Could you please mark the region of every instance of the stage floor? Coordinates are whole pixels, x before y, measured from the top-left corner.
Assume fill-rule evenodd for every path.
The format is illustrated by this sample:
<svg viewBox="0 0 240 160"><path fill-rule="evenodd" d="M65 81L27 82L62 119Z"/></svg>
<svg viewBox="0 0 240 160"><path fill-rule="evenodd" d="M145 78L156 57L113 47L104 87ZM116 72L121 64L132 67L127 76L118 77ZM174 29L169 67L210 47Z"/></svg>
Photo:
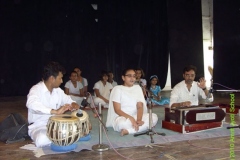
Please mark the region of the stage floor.
<svg viewBox="0 0 240 160"><path fill-rule="evenodd" d="M230 137L223 137L207 139L187 141L176 142L152 146L153 147L145 146L126 148L120 148L116 151L129 159L145 159L151 160L154 159L159 159L166 160L170 159L175 160L185 160L189 159L194 160L226 160L230 159L230 152L235 155L235 159L240 159L240 137L236 136L234 139L234 147L230 147ZM2 142L0 142L0 159L7 160L13 159L17 160L44 159L48 160L52 159L56 160L65 159L74 160L72 159L80 160L78 159L89 160L108 160L112 159L116 160L127 159L117 154L113 149L101 153L94 151L87 151L73 152L61 154L45 155L39 158L35 157L34 153L31 151L18 148L33 142L30 140L25 140L25 141L12 144L5 144ZM1 121L12 112L18 112L27 117L27 108L25 107L26 101L26 97L0 97L0 121ZM230 104L230 97L229 92L218 92L214 94L214 104L221 103L226 104ZM235 105L240 105L240 93L231 93L235 96L234 101ZM171 91L163 91L162 95L168 97L169 97ZM235 117L236 124L240 124L240 119L237 114ZM230 122L230 117L228 113L226 116L226 122ZM234 130L238 130L238 128ZM233 148L235 151L234 153Z"/></svg>

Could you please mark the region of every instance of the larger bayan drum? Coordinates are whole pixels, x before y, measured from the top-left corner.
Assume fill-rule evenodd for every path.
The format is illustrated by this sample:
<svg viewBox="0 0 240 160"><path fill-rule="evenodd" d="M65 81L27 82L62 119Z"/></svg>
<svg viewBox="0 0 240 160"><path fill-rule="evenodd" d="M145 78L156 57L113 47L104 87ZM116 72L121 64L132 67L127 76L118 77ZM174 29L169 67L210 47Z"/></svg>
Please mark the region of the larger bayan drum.
<svg viewBox="0 0 240 160"><path fill-rule="evenodd" d="M58 116L53 116L49 118L47 126L47 135L50 140L56 145L61 146L67 146L72 144L78 141L81 136L81 125L79 119L79 118L69 115L56 115Z"/></svg>

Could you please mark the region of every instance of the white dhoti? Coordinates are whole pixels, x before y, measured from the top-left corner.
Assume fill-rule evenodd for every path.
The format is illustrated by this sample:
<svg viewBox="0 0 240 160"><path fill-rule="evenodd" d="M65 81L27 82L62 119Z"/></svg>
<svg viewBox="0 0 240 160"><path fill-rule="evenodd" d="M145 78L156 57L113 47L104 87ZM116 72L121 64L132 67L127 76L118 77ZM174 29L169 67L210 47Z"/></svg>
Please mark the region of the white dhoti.
<svg viewBox="0 0 240 160"><path fill-rule="evenodd" d="M139 126L139 130L138 131L134 131L136 130L134 129L130 120L125 118L126 117L117 117L114 123L114 126L113 127L115 131L121 132L122 129L126 129L127 130L129 134L133 134L137 132L141 132L146 130L149 129L149 113L145 113L144 115L143 113L142 121L144 121L144 124L141 126ZM158 118L156 114L152 113L152 120L151 125L152 127L156 125L158 120ZM134 115L136 116L132 116L136 119L137 119L137 115Z"/></svg>
<svg viewBox="0 0 240 160"><path fill-rule="evenodd" d="M94 103L97 107L98 106L100 102L101 106L105 107L103 108L108 108L109 104L107 103L102 99L98 97L94 97Z"/></svg>
<svg viewBox="0 0 240 160"><path fill-rule="evenodd" d="M28 133L31 138L35 143L36 147L41 147L46 146L51 144L51 142L49 138L47 136L47 127L46 125L36 126L34 128L34 124L30 125L29 128Z"/></svg>
<svg viewBox="0 0 240 160"><path fill-rule="evenodd" d="M76 102L80 107L82 102L84 98L85 97L80 97L71 95L70 96L73 101L77 101Z"/></svg>

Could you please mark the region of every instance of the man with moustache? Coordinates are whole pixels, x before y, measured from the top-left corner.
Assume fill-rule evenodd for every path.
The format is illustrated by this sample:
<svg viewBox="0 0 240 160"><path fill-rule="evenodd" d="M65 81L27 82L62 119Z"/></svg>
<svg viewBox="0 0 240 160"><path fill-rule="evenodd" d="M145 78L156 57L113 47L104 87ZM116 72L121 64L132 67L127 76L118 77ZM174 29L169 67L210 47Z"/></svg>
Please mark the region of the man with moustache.
<svg viewBox="0 0 240 160"><path fill-rule="evenodd" d="M183 70L183 76L184 80L175 85L171 93L169 106L171 110L172 109L178 107L186 107L197 106L199 102L199 97L201 97L209 102L213 102L213 95L207 90L206 85L206 81L204 77L200 78L198 82L194 81L196 74L197 68L192 65L188 65L190 66L186 66ZM174 120L176 124L179 124L179 115L175 114L170 111L171 112L165 112L165 119L167 119Z"/></svg>
<svg viewBox="0 0 240 160"><path fill-rule="evenodd" d="M212 102L213 100L213 95L209 93L209 92L206 87L206 81L204 77L200 78L199 81L199 82L194 81L196 74L197 69L195 66L191 65L187 66L183 69L183 76L184 80L177 84L173 89L171 93L169 106L170 108L181 107L187 107L199 105L199 97L201 97L209 102Z"/></svg>

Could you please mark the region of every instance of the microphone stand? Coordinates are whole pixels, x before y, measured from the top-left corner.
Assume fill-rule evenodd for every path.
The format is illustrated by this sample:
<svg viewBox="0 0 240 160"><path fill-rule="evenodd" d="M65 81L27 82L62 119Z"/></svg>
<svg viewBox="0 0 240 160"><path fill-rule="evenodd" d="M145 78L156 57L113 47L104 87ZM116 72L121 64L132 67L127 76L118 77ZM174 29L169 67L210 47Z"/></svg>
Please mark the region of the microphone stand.
<svg viewBox="0 0 240 160"><path fill-rule="evenodd" d="M102 121L102 116L103 118L101 111L101 105L99 102L99 113L97 115L99 122L99 143L95 145L92 146L92 148L94 151L98 151L100 152L105 151L109 149L109 146L107 144L103 144L102 141L102 132L103 126L107 132L107 130L106 127ZM91 108L93 111L92 107Z"/></svg>
<svg viewBox="0 0 240 160"><path fill-rule="evenodd" d="M108 131L104 123L102 122L101 117L98 116L103 116L101 114L101 110L99 110L99 114L96 113L97 111L95 106L93 102L93 99L90 93L88 91L87 94L89 94L91 100L89 104L87 101L81 103L80 109L83 110L85 109L85 107L89 106L92 111L96 116L97 114L97 117L99 121L102 125L102 127L104 127L106 131ZM89 97L84 97L85 100ZM93 106L95 107L92 107Z"/></svg>
<svg viewBox="0 0 240 160"><path fill-rule="evenodd" d="M101 111L101 103L99 103L99 105L98 110L99 108L98 114L96 108L96 107L93 101L93 99L90 93L88 91L87 93L90 97L90 103L88 103L86 99L88 98L84 98L85 100L85 101L81 103L81 109L85 109L86 106L90 106L91 109L93 113L97 116L99 123L99 143L95 145L92 146L92 148L94 151L98 151L100 152L105 151L109 149L109 146L105 144L102 144L102 132L103 126L106 131L107 131L107 129L105 125L102 120L102 116L103 118Z"/></svg>
<svg viewBox="0 0 240 160"><path fill-rule="evenodd" d="M207 96L207 100L209 98L210 94L214 92L213 85L213 77L211 80L211 86L209 90L209 92ZM240 130L240 125L236 125L238 126L229 126L225 129L239 128ZM216 90L217 92L220 91L233 91L237 92L240 90Z"/></svg>
<svg viewBox="0 0 240 160"><path fill-rule="evenodd" d="M152 99L150 99L150 105L148 105L149 113L149 129L146 131L138 133L135 133L134 136L135 137L142 135L146 135L145 134L150 136L151 140L151 143L154 143L153 136L155 134L161 135L164 136L167 134L163 133L153 132L152 127L153 127L152 124L152 109L153 105L152 103ZM149 98L153 98L152 96ZM148 96L147 99L149 99Z"/></svg>
<svg viewBox="0 0 240 160"><path fill-rule="evenodd" d="M240 125L236 126L231 126L227 127L227 129L236 128L240 128Z"/></svg>

